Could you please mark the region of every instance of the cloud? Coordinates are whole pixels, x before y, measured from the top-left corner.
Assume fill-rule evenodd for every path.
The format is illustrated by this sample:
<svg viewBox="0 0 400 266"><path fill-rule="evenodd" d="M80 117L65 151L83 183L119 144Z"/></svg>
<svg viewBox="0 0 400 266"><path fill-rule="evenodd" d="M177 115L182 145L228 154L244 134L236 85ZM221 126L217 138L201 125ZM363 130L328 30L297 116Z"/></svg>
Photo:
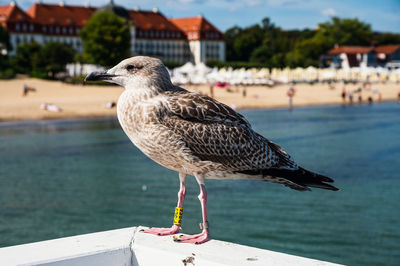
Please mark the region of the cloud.
<svg viewBox="0 0 400 266"><path fill-rule="evenodd" d="M336 14L336 13L335 9L331 8L327 8L323 10L322 9L321 14L325 16L330 16L328 17L332 16L335 16Z"/></svg>

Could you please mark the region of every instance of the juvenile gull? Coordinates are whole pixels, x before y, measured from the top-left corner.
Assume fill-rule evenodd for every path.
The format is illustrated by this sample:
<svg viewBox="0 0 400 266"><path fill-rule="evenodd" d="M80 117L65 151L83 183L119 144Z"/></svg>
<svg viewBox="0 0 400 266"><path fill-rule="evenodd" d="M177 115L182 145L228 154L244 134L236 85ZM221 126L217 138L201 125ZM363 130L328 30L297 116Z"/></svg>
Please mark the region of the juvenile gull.
<svg viewBox="0 0 400 266"><path fill-rule="evenodd" d="M118 84L126 88L118 100L117 109L118 119L123 129L131 141L145 154L150 158L163 166L179 173L180 185L177 207L182 208L186 192L185 181L187 175L194 175L200 187L199 199L201 204L203 220L201 224L202 232L196 235L182 235L173 237L175 241L199 244L209 240L209 230L206 205L207 195L204 183L204 179L252 179L279 183L296 190L305 191L312 187L334 190L339 189L326 183L334 182L330 178L309 171L297 165L287 153L279 146L255 132L249 123L244 117L227 106L207 96L185 90L172 84L167 70L159 59L141 56L137 56L124 60L114 67L105 72L93 72L85 78L89 81L102 80ZM169 235L178 233L181 227L179 221L169 228L151 228L143 232L161 235Z"/></svg>

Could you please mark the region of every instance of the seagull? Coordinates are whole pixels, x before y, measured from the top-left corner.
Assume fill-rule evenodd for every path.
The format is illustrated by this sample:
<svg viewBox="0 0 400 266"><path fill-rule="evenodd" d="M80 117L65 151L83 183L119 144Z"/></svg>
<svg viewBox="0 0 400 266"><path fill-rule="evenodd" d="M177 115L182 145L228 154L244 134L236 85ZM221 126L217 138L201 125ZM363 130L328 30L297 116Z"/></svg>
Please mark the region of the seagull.
<svg viewBox="0 0 400 266"><path fill-rule="evenodd" d="M125 88L118 101L117 108L118 119L124 131L131 141L147 156L159 164L179 173L180 187L178 194L178 201L172 226L168 228L150 228L142 232L158 235L174 235L174 241L186 243L200 244L209 240L209 226L206 207L207 195L205 184L205 179L247 179L273 182L281 184L295 190L306 191L312 187L337 191L337 188L329 184L333 182L331 178L309 171L297 165L295 161L281 147L254 131L248 121L243 116L224 104L212 98L196 92L190 92L171 83L168 71L160 59L144 56L136 56L124 60L107 71L90 73L84 80L89 81L104 81L117 84ZM202 212L201 233L194 235L176 235L180 232L183 209L183 204L186 193L185 182L187 174L194 176L200 188L199 198Z"/></svg>

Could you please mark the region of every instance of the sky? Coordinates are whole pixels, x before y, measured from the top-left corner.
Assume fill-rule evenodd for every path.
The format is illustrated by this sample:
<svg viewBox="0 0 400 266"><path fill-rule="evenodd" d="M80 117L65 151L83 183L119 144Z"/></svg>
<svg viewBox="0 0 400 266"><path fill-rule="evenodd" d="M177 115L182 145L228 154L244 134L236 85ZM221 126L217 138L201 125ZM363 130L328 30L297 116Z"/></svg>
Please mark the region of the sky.
<svg viewBox="0 0 400 266"><path fill-rule="evenodd" d="M333 16L337 16L343 18L357 18L364 22L371 24L373 30L375 31L400 33L400 0L162 0L114 0L115 3L130 9L137 7L144 10L151 10L156 7L167 17L184 17L202 15L222 31L236 25L243 27L249 26L260 22L264 17L269 17L274 24L284 29L302 29L307 28L314 29L319 23L327 21ZM82 5L89 2L91 6L101 6L107 4L110 0L64 0L64 3L74 5ZM35 1L31 0L16 0L17 4L25 10L31 6ZM45 3L58 3L60 0L41 0ZM5 5L11 2L8 0L0 0L0 5Z"/></svg>

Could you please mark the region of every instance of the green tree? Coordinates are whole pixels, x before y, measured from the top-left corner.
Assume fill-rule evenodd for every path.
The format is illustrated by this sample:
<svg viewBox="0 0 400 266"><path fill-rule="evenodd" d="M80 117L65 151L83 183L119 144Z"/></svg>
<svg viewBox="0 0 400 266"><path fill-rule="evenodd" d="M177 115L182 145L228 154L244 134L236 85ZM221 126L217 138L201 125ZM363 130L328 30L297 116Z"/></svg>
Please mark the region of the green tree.
<svg viewBox="0 0 400 266"><path fill-rule="evenodd" d="M271 59L273 55L272 49L269 46L265 45L261 45L252 51L250 59L250 62L260 63L265 64L269 64Z"/></svg>
<svg viewBox="0 0 400 266"><path fill-rule="evenodd" d="M11 48L9 40L9 35L7 31L3 28L0 25L0 69L5 69L9 64L8 65L9 61L7 55L7 51Z"/></svg>
<svg viewBox="0 0 400 266"><path fill-rule="evenodd" d="M33 64L34 60L38 55L40 51L41 47L38 43L34 42L32 43L24 43L20 45L17 46L17 48L16 55L11 59L13 64L15 68L18 73L27 74L31 74L33 70Z"/></svg>
<svg viewBox="0 0 400 266"><path fill-rule="evenodd" d="M9 35L7 31L3 28L0 25L0 79L7 78L11 78L15 77L15 70L11 63L8 55L8 51L10 51L11 47L9 39Z"/></svg>
<svg viewBox="0 0 400 266"><path fill-rule="evenodd" d="M89 63L98 64L104 66L113 66L130 55L130 48L131 38L129 26L126 20L108 11L101 11L94 14L85 25L81 31L79 36L83 39L84 52L84 56Z"/></svg>
<svg viewBox="0 0 400 266"><path fill-rule="evenodd" d="M224 34L225 41L226 45L226 59L229 61L238 60L237 56L234 51L234 42L237 37L241 32L242 30L240 27L236 26L229 28Z"/></svg>
<svg viewBox="0 0 400 266"><path fill-rule="evenodd" d="M45 76L52 78L55 78L55 74L65 71L66 64L70 63L74 61L75 51L71 46L64 44L56 42L48 42L43 46L37 54L33 58L33 68L34 74L40 76L40 77Z"/></svg>
<svg viewBox="0 0 400 266"><path fill-rule="evenodd" d="M309 65L315 66L319 66L319 59L320 55L324 54L330 48L330 44L326 43L321 40L314 38L306 39L297 44L293 50L286 55L286 62L287 66L292 67L298 67L296 66L304 67L311 66Z"/></svg>
<svg viewBox="0 0 400 266"><path fill-rule="evenodd" d="M370 45L371 41L372 33L370 24L362 22L357 19L342 19L337 17L333 17L330 21L323 23L319 24L319 28L314 38L328 44L332 48L335 44L342 45Z"/></svg>
<svg viewBox="0 0 400 266"><path fill-rule="evenodd" d="M262 44L262 41L264 37L264 32L260 26L258 25L254 25L244 30L238 35L234 41L233 46L235 54L237 55L237 59L240 60L245 61L249 61L250 56L253 50Z"/></svg>
<svg viewBox="0 0 400 266"><path fill-rule="evenodd" d="M2 49L4 48L8 50L12 49L11 48L10 40L9 39L9 35L7 31L0 25L0 46Z"/></svg>
<svg viewBox="0 0 400 266"><path fill-rule="evenodd" d="M390 33L374 33L373 39L375 40L377 45L398 44L400 44L400 34Z"/></svg>

